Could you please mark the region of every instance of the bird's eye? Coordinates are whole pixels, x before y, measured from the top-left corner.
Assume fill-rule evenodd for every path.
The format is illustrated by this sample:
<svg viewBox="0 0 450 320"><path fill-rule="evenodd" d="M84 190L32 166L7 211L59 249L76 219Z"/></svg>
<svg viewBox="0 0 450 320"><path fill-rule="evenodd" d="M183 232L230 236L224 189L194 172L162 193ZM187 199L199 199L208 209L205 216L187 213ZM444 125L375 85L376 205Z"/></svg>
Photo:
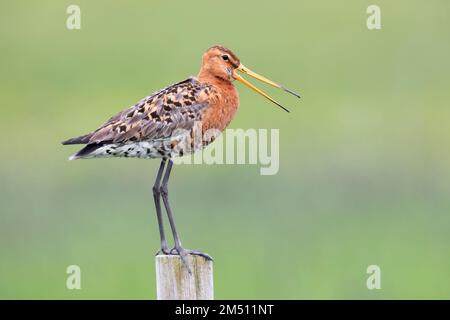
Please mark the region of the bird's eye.
<svg viewBox="0 0 450 320"><path fill-rule="evenodd" d="M229 59L229 56L227 55L222 55L222 59L226 61L230 60Z"/></svg>

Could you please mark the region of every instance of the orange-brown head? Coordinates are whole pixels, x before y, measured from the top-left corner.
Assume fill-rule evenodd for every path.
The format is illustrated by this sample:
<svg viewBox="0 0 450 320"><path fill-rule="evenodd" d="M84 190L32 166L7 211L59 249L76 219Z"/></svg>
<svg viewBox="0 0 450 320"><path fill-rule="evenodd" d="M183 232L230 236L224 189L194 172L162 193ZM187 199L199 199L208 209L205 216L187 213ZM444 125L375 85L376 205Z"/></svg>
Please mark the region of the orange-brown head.
<svg viewBox="0 0 450 320"><path fill-rule="evenodd" d="M233 74L233 70L239 67L240 63L239 58L230 50L224 47L220 46L213 46L206 51L203 55L202 62L202 66L200 71L199 76L208 77L214 77L226 81L230 82L234 81Z"/></svg>
<svg viewBox="0 0 450 320"><path fill-rule="evenodd" d="M200 80L214 79L231 83L235 80L238 80L280 107L289 112L287 109L259 89L254 86L237 73L237 70L244 74L246 74L270 85L283 90L300 98L300 95L254 72L242 65L239 58L229 49L222 46L217 45L209 48L203 55L202 66L198 76Z"/></svg>

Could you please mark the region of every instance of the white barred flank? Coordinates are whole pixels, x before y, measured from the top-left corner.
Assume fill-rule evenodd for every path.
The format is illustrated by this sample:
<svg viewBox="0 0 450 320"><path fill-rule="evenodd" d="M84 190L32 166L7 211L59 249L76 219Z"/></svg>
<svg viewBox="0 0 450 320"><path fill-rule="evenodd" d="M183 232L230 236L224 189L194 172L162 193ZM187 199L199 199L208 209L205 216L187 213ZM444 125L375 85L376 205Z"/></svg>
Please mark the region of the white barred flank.
<svg viewBox="0 0 450 320"><path fill-rule="evenodd" d="M132 158L171 158L186 155L200 148L192 148L192 140L189 135L184 135L182 136L172 137L168 139L160 139L152 141L146 141L122 143L116 143L106 144L94 149L92 152L79 156L76 154L70 157L69 160L96 158L123 157Z"/></svg>

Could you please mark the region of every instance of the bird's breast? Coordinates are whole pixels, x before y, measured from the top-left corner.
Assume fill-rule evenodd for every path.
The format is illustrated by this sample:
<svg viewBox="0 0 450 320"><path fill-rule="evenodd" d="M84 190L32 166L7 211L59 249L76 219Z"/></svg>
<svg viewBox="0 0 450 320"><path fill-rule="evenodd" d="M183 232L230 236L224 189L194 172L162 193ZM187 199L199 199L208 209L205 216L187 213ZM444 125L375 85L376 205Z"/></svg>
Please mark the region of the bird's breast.
<svg viewBox="0 0 450 320"><path fill-rule="evenodd" d="M239 97L236 88L231 83L228 85L224 85L220 87L216 87L209 100L209 106L205 110L202 117L202 128L204 132L211 129L222 131L226 128L233 118L239 106Z"/></svg>

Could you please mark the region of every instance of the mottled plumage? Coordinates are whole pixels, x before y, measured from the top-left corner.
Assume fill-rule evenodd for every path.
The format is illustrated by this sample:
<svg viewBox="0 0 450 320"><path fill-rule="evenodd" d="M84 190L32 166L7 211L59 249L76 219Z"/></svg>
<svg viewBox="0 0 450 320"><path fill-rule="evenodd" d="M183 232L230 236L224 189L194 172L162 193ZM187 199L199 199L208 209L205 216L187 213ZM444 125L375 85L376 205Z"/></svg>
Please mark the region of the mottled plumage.
<svg viewBox="0 0 450 320"><path fill-rule="evenodd" d="M185 150L176 147L182 139L189 139L196 121L202 121L203 110L213 101L219 100L219 92L211 85L199 82L196 78L191 78L165 88L146 97L131 107L113 116L104 124L92 133L64 141L63 144L87 144L87 146L74 155L71 159L97 157L131 157L148 158L171 157L183 154Z"/></svg>
<svg viewBox="0 0 450 320"><path fill-rule="evenodd" d="M64 145L77 144L87 145L69 159L108 157L163 158L153 187L153 193L160 235L161 254L178 254L186 267L190 271L186 258L188 254L200 255L211 260L209 255L196 250L187 250L182 247L176 228L168 197L168 181L172 170L173 162L171 158L193 152L213 141L215 137L223 131L233 118L238 108L239 100L237 91L233 84L234 80L240 81L282 108L288 111L269 96L249 83L236 72L239 71L297 96L295 93L257 74L243 66L237 56L228 49L221 46L213 46L206 51L203 56L201 69L197 77L188 79L170 86L144 98L134 105L110 118L106 123L91 133L64 141ZM175 247L170 251L165 237L160 198L166 209L174 240Z"/></svg>

